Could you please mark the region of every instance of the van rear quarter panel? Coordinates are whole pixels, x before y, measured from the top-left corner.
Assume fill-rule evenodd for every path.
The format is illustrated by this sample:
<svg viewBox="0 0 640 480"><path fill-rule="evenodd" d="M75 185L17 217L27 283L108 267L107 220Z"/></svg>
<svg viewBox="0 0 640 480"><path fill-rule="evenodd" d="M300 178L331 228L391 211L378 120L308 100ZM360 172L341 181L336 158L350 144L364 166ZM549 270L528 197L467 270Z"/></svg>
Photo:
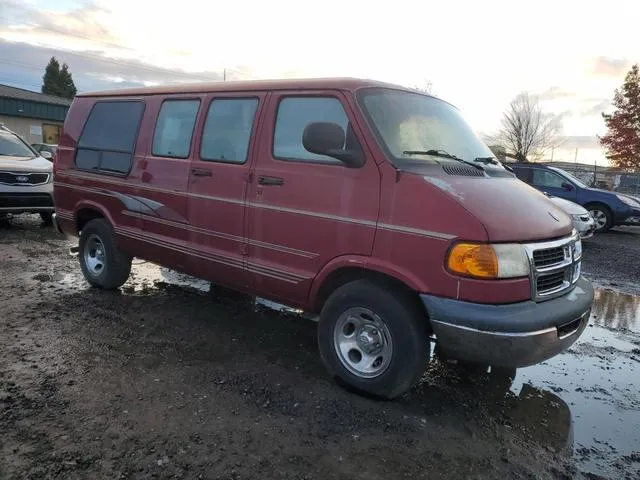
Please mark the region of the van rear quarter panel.
<svg viewBox="0 0 640 480"><path fill-rule="evenodd" d="M113 225L118 243L123 250L129 253L141 251L143 244L140 240L123 234L124 231L139 233L141 224L138 219L123 215L124 205L118 197L119 194L135 195L135 187L127 180L125 175L113 175L78 169L75 164L77 145L87 119L96 100L108 102L109 98L76 97L73 102L66 117L57 154L54 163L54 200L61 229L68 235L78 236L77 224L79 212L86 209L100 213Z"/></svg>

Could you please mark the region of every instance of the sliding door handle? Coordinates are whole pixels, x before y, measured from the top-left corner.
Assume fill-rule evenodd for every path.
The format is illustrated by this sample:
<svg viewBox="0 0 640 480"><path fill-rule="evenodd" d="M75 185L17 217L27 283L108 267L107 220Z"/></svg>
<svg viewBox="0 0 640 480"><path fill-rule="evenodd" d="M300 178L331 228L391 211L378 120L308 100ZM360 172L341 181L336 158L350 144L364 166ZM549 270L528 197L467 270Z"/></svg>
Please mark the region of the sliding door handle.
<svg viewBox="0 0 640 480"><path fill-rule="evenodd" d="M284 179L280 177L259 176L258 181L259 185L270 186L279 186L284 184Z"/></svg>
<svg viewBox="0 0 640 480"><path fill-rule="evenodd" d="M212 174L211 170L207 169L196 168L192 168L191 170L191 174L195 176L207 177L211 177L213 175Z"/></svg>

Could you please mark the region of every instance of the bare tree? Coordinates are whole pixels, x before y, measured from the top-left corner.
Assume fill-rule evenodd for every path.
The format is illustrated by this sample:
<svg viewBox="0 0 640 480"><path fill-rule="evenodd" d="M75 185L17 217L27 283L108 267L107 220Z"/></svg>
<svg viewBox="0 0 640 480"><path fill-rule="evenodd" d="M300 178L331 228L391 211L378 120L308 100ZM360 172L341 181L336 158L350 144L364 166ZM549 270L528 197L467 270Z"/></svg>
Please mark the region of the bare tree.
<svg viewBox="0 0 640 480"><path fill-rule="evenodd" d="M525 162L534 157L540 157L548 150L557 145L560 124L559 118L543 112L537 97L529 95L528 92L521 92L511 102L501 121L501 127L496 139L506 150L508 155L521 162Z"/></svg>

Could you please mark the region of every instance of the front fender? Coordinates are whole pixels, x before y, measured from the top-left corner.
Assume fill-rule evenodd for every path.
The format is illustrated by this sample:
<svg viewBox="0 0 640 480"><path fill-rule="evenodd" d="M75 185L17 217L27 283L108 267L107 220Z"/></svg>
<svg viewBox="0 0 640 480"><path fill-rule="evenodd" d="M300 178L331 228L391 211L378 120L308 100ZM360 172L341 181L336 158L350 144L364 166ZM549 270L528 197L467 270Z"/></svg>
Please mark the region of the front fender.
<svg viewBox="0 0 640 480"><path fill-rule="evenodd" d="M424 282L412 273L387 262L370 257L357 255L345 255L333 259L326 264L315 277L310 288L309 299L308 305L316 305L318 300L318 295L323 284L331 274L341 269L354 268L380 273L393 278L401 282L412 290L419 292L429 292L430 290Z"/></svg>

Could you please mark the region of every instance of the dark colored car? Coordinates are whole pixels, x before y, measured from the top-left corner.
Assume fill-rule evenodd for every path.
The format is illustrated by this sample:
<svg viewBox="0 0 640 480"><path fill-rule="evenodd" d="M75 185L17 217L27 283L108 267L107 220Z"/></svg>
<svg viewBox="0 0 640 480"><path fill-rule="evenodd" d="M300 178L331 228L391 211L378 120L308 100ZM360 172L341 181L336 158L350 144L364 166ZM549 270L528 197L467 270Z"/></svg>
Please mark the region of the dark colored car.
<svg viewBox="0 0 640 480"><path fill-rule="evenodd" d="M594 218L596 226L596 232L605 232L615 226L624 225L640 225L640 201L627 195L590 187L563 169L547 165L527 164L510 164L519 179L539 190L558 197L577 203L587 209Z"/></svg>

